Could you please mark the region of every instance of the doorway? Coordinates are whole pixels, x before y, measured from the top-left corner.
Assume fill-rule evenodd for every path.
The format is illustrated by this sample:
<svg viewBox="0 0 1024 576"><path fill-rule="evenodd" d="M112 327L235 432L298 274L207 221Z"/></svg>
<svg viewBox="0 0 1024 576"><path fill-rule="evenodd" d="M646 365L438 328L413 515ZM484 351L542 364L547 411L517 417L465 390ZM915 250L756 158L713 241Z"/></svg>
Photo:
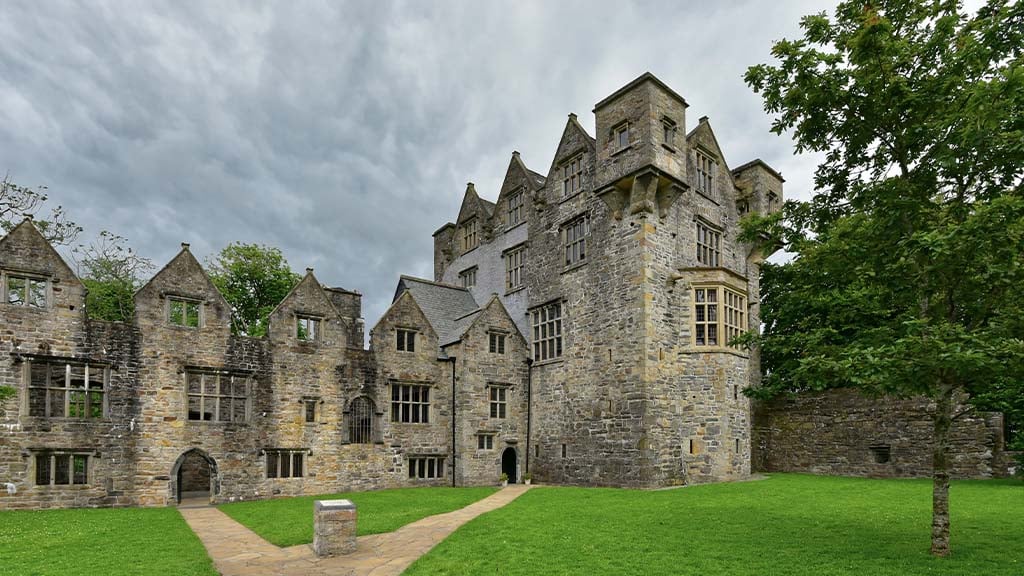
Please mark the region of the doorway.
<svg viewBox="0 0 1024 576"><path fill-rule="evenodd" d="M171 476L174 480L173 496L178 504L186 500L210 502L217 491L216 487L217 473L216 462L206 453L199 449L192 449L182 454L175 463Z"/></svg>
<svg viewBox="0 0 1024 576"><path fill-rule="evenodd" d="M517 470L517 454L515 448L509 447L503 451L501 459L501 472L507 475L509 483L517 483L518 479Z"/></svg>

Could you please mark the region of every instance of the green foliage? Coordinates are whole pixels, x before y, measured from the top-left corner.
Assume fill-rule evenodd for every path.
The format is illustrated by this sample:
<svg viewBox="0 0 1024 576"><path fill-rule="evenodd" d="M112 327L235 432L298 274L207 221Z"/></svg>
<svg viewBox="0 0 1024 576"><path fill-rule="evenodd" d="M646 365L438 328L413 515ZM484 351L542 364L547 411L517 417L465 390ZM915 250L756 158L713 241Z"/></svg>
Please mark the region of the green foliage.
<svg viewBox="0 0 1024 576"><path fill-rule="evenodd" d="M217 573L202 544L174 508L122 509L86 509L0 512L0 575L53 576L73 574L83 576L124 576L146 574L171 574L185 576L213 576Z"/></svg>
<svg viewBox="0 0 1024 576"><path fill-rule="evenodd" d="M9 231L26 217L35 215L47 203L46 187L30 188L11 182L8 174L0 183L0 228L4 232ZM49 216L44 219L35 219L36 226L47 240L56 245L64 245L72 243L83 230L68 218L60 205L50 210Z"/></svg>
<svg viewBox="0 0 1024 576"><path fill-rule="evenodd" d="M0 386L0 407L9 399L16 395L16 388L9 386Z"/></svg>
<svg viewBox="0 0 1024 576"><path fill-rule="evenodd" d="M327 499L349 499L356 505L359 515L357 529L360 536L364 535L391 532L407 524L425 517L459 509L494 493L497 489L488 487L466 488L413 488L314 496L307 496L259 501L222 504L219 509L275 545L286 546L311 543L313 539L313 501Z"/></svg>
<svg viewBox="0 0 1024 576"><path fill-rule="evenodd" d="M112 321L130 321L134 311L134 293L140 287L144 275L151 271L154 267L150 259L142 257L129 247L125 238L103 230L94 241L87 245L79 245L73 252L79 275L87 290L86 307L90 318Z"/></svg>
<svg viewBox="0 0 1024 576"><path fill-rule="evenodd" d="M467 523L407 569L406 576L503 575L737 576L845 576L963 575L1018 576L1024 567L1024 487L1017 481L978 481L954 482L953 520L964 530L957 540L960 554L942 562L927 555L927 535L913 528L928 520L930 500L928 480L882 480L774 474L762 481L705 485L659 491L557 487L535 487L511 503Z"/></svg>
<svg viewBox="0 0 1024 576"><path fill-rule="evenodd" d="M225 297L232 308L232 331L237 334L258 337L266 335L268 316L302 277L293 272L279 249L262 245L233 243L226 247L215 257L207 260L207 268L212 281Z"/></svg>

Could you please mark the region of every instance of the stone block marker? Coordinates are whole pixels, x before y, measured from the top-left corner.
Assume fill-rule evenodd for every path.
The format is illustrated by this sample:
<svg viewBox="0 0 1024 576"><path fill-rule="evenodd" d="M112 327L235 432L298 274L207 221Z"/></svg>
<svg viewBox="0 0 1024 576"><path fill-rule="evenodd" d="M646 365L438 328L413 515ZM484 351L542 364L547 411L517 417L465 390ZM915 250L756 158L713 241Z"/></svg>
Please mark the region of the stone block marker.
<svg viewBox="0 0 1024 576"><path fill-rule="evenodd" d="M317 500L314 504L314 536L313 547L315 554L319 557L325 557L349 554L356 550L357 542L356 538L357 512L355 504L348 500Z"/></svg>

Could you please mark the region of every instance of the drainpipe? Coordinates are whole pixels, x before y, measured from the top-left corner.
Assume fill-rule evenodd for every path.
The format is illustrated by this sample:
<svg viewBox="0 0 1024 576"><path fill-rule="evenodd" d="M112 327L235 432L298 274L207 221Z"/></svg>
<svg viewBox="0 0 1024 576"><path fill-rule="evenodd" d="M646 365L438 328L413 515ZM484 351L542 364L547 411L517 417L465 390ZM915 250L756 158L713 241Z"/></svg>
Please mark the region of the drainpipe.
<svg viewBox="0 0 1024 576"><path fill-rule="evenodd" d="M528 370L527 375L527 419L526 442L525 469L525 473L529 473L531 438L532 414L532 372L533 358L527 358L526 362Z"/></svg>
<svg viewBox="0 0 1024 576"><path fill-rule="evenodd" d="M451 429L452 448L451 483L452 487L456 487L456 395L456 357L449 357L448 360L451 364L452 369L451 388Z"/></svg>

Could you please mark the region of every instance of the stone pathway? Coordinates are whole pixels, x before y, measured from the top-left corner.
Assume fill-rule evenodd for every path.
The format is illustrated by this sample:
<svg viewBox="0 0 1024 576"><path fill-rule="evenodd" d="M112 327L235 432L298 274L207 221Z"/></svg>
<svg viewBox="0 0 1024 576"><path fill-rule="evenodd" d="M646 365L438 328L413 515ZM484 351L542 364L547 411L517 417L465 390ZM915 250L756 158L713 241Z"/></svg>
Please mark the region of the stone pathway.
<svg viewBox="0 0 1024 576"><path fill-rule="evenodd" d="M390 533L358 537L356 551L350 555L320 559L315 556L310 545L301 545L284 548L276 547L213 507L179 509L181 514L203 543L222 576L276 576L280 575L341 576L398 576L415 560L426 553L460 526L481 514L504 506L528 490L529 486L511 485L486 498L458 510L421 519Z"/></svg>

